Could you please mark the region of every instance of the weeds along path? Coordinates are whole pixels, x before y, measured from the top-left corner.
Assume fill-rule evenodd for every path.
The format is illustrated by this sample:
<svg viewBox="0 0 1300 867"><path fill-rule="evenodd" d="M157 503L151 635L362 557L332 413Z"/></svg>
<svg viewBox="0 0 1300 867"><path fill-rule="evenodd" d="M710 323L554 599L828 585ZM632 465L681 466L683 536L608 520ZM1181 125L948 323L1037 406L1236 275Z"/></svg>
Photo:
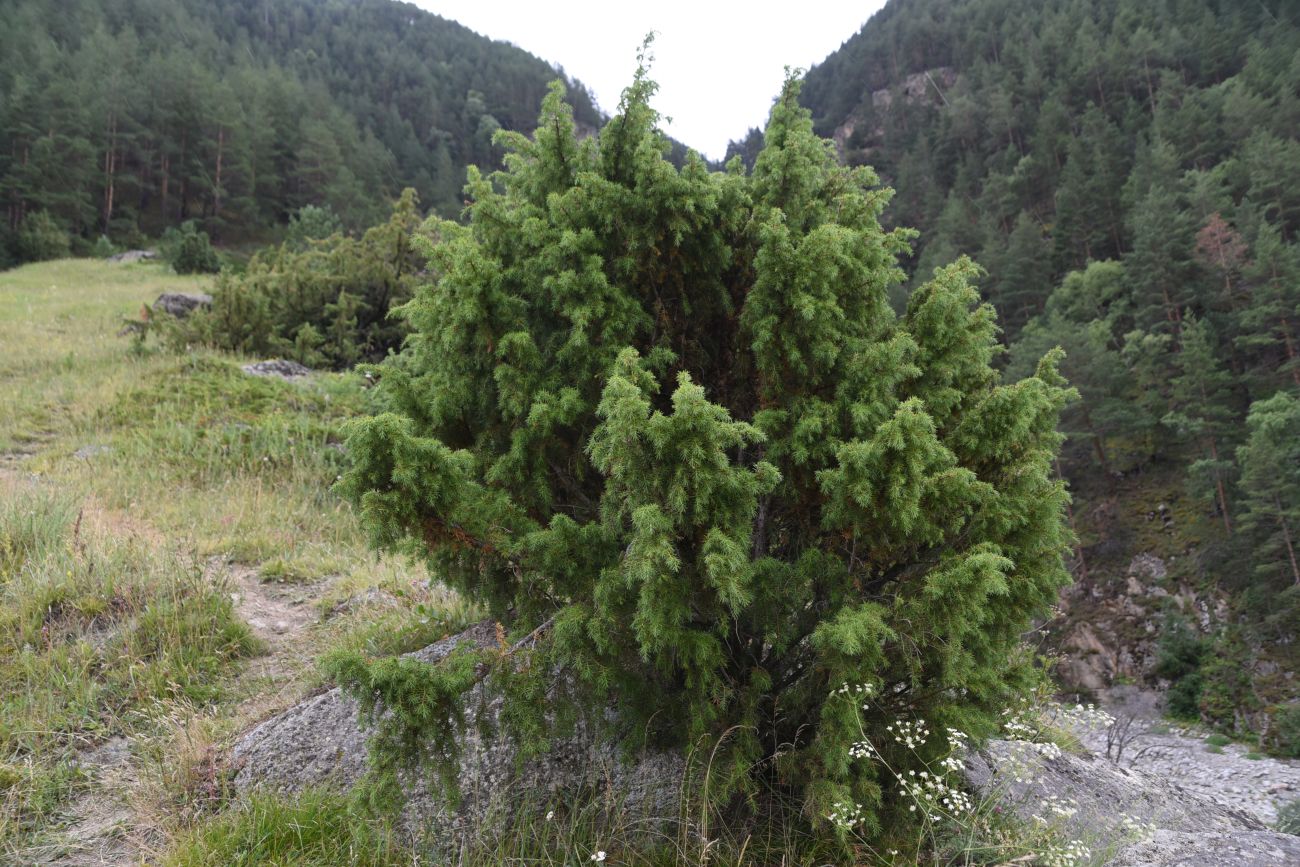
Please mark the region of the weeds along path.
<svg viewBox="0 0 1300 867"><path fill-rule="evenodd" d="M70 760L77 782L70 797L42 822L43 827L19 848L9 848L0 839L0 863L77 866L141 864L166 848L168 801L183 792L167 792L169 773L178 769L158 766L178 759L203 765L210 744L196 751L168 751L164 745L193 738L193 724L221 717L235 729L292 703L302 695L304 672L310 670L312 642L308 634L319 618L315 604L321 584L277 585L263 581L255 567L231 563L223 557L208 557L201 568L203 584L229 597L239 620L247 625L260 644L260 653L248 659L229 686L233 703L205 711L177 703L140 732L112 736L98 743L93 734L78 739L85 743ZM72 548L106 538L125 539L157 555L183 560L193 555L174 550L166 535L136 515L103 506L94 495L76 499ZM0 456L0 492L9 497L24 491L59 497L61 484L24 471L22 462L39 451ZM108 643L113 637L92 634L114 629L97 624L79 637Z"/></svg>
<svg viewBox="0 0 1300 867"><path fill-rule="evenodd" d="M19 780L0 792L0 864L126 864L161 861L174 840L229 806L220 771L223 748L241 732L301 698L319 683L315 660L333 646L380 654L402 653L433 642L475 616L448 592L429 589L424 569L373 558L351 509L329 490L346 463L338 445L343 421L367 410L364 380L349 374L316 374L289 382L242 373L243 359L200 350L175 353L151 343L142 348L117 335L123 320L165 291L203 291L207 284L169 274L160 266L65 260L0 272L0 493L0 720L0 781Z"/></svg>

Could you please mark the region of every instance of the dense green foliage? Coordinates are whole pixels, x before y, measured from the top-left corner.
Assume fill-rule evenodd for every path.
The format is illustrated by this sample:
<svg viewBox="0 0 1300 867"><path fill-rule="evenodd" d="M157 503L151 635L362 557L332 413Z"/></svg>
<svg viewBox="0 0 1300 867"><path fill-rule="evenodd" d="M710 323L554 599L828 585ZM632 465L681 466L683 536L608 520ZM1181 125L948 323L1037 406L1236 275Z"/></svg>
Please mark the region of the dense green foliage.
<svg viewBox="0 0 1300 867"><path fill-rule="evenodd" d="M169 228L163 235L160 245L163 257L172 267L175 272L183 275L217 273L221 268L220 258L212 247L208 234L200 229L194 221L186 221L178 227Z"/></svg>
<svg viewBox="0 0 1300 867"><path fill-rule="evenodd" d="M1084 577L1122 579L1133 555L1152 552L1179 561L1174 578L1234 602L1228 623L1244 623L1244 665L1264 654L1288 670L1297 665L1295 628L1300 622L1300 574L1295 570L1297 484L1293 443L1300 439L1292 407L1300 391L1300 209L1295 180L1300 145L1300 26L1287 4L1180 0L1049 0L912 0L891 3L844 46L808 73L803 98L820 133L835 134L847 163L868 163L901 190L885 215L889 222L923 229L911 267L915 286L938 264L962 252L976 257L989 271L979 288L1000 313L1013 378L1030 373L1045 350L1060 344L1067 353L1061 370L1083 397L1065 413L1062 470L1074 489L1081 544L1074 565ZM1173 539L1154 542L1138 516L1172 501ZM1294 688L1281 682L1258 685L1272 701L1294 697ZM749 159L758 140L753 134L734 148ZM1206 697L1235 685L1206 683ZM1181 688L1187 696L1202 689L1197 680Z"/></svg>
<svg viewBox="0 0 1300 867"><path fill-rule="evenodd" d="M517 48L490 40L408 4L379 0L222 0L121 0L48 3L37 0L8 0L0 40L0 205L4 210L0 258L33 258L13 237L33 212L46 212L62 232L92 241L100 232L127 243L188 219L203 219L205 228L220 238L259 236L306 204L327 205L353 230L381 219L385 204L405 186L415 187L425 205L451 217L458 212L466 164L496 165L491 139L496 129L529 129L554 68ZM601 119L585 90L572 88L578 122L593 128Z"/></svg>
<svg viewBox="0 0 1300 867"><path fill-rule="evenodd" d="M58 223L47 211L41 210L33 213L25 220L16 233L12 246L14 255L24 261L41 261L61 258L70 255L70 245L68 236Z"/></svg>
<svg viewBox="0 0 1300 867"><path fill-rule="evenodd" d="M797 102L798 81L790 80L772 114L754 171L712 172L695 156L679 171L667 161L643 70L598 139L579 140L559 87L545 100L535 139L503 133L507 170L487 178L470 171L470 226L434 222L427 250L434 279L402 311L413 331L403 352L380 367L382 398L392 410L355 427L348 444L356 465L342 479L380 545L417 551L445 579L527 640L485 656L512 695L506 722L531 747L544 744L551 712L561 725L579 711L633 743L720 744L709 773L715 798L793 796L820 825L838 803L863 804L861 831L898 833L910 820L893 778L849 748L866 737L899 769L945 755L947 735L933 734L911 751L885 729L901 721L986 734L1029 675L1016 650L1021 633L1065 581L1064 488L1052 475L1058 413L1068 396L1049 356L1030 378L1002 385L991 364L998 350L993 312L969 285L978 270L966 259L937 271L897 317L887 301L911 232L882 230L877 219L891 196L870 170L841 168ZM363 665L355 657L335 664L346 683L397 710L386 728L391 745L428 754L419 737L443 734L432 753L446 758L458 691L479 678L462 658L433 675L401 662ZM575 675L568 688L544 686L556 664ZM878 697L867 699L841 685L864 685ZM612 699L619 718L607 721L601 709Z"/></svg>
<svg viewBox="0 0 1300 867"><path fill-rule="evenodd" d="M355 238L339 232L317 242L309 239L330 224L329 214L320 210L300 212L291 226L299 231L285 244L257 253L242 272L224 272L218 280L211 307L170 326L173 339L184 344L198 343L260 356L279 355L312 366L350 367L361 360L375 360L398 348L406 331L403 322L389 316L390 311L411 298L420 262L413 245L413 235L420 223L415 193L408 188L395 205L390 219Z"/></svg>

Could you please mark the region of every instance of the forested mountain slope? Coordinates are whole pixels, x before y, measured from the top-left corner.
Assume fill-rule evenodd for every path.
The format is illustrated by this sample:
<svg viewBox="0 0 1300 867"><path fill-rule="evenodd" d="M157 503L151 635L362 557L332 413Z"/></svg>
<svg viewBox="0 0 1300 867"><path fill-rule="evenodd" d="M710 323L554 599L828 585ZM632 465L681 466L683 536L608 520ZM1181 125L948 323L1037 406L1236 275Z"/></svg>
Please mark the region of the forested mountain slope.
<svg viewBox="0 0 1300 867"><path fill-rule="evenodd" d="M963 252L989 270L981 289L999 311L1011 374L1021 375L1054 343L1069 353L1063 370L1083 395L1066 416L1071 440L1061 467L1075 490L1074 520L1081 542L1073 565L1081 585L1069 599L1057 641L1074 659L1063 668L1070 680L1093 687L1131 676L1170 683L1173 708L1232 728L1266 730L1276 747L1300 751L1300 712L1295 705L1296 630L1300 623L1300 359L1300 32L1295 4L1204 0L895 0L808 76L803 98L823 134L835 137L847 162L871 164L899 192L888 215L893 223L921 229L912 266L917 279ZM756 144L753 133L732 151L748 155Z"/></svg>
<svg viewBox="0 0 1300 867"><path fill-rule="evenodd" d="M62 228L84 238L105 232L123 241L139 230L152 233L186 218L199 218L220 237L256 235L305 204L328 205L353 229L379 221L403 186L415 187L424 207L455 215L467 164L494 165L491 137L496 128L530 130L548 83L560 74L546 62L504 43L494 42L409 4L380 0L72 0L4 0L0 8L0 199L7 233L15 233L28 215L46 210ZM602 119L582 86L569 87L578 123L594 128Z"/></svg>

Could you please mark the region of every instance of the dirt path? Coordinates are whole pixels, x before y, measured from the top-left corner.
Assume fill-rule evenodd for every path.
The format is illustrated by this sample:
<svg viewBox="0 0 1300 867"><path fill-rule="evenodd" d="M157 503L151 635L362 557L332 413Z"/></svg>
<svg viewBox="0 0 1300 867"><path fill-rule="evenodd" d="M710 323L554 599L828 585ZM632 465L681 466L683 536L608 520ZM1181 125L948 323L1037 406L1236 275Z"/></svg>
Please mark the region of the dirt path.
<svg viewBox="0 0 1300 867"><path fill-rule="evenodd" d="M310 630L320 619L313 603L322 588L322 584L284 585L264 582L256 569L242 565L229 565L219 562L214 565L229 586L237 613L267 647L266 653L249 661L240 678L248 696L234 713L235 717L251 721L260 719L289 706L300 698L302 690L301 673L310 669L312 659Z"/></svg>
<svg viewBox="0 0 1300 867"><path fill-rule="evenodd" d="M115 737L106 742L83 752L78 762L88 779L84 791L76 797L66 811L66 827L40 851L29 853L35 857L33 864L69 867L91 867L95 865L123 865L136 863L142 850L147 846L146 831L127 799L138 784L138 777L132 759L130 743L125 737Z"/></svg>
<svg viewBox="0 0 1300 867"><path fill-rule="evenodd" d="M18 855L17 865L49 867L83 867L140 864L157 853L166 842L164 830L151 812L138 745L128 737L117 736L82 751L75 760L85 777L76 794L60 811L43 843ZM314 604L322 584L281 585L263 582L257 569L216 557L204 562L204 577L231 594L236 611L265 645L266 652L248 661L231 687L238 703L222 708L222 716L249 722L287 706L302 697L302 672L310 670L312 626L320 619ZM171 544L163 533L132 515L105 507L92 497L83 498L77 519L81 526L114 536L132 536L155 548ZM31 452L0 453L0 492L24 486L45 484L43 480L22 469ZM178 727L193 721L177 719Z"/></svg>

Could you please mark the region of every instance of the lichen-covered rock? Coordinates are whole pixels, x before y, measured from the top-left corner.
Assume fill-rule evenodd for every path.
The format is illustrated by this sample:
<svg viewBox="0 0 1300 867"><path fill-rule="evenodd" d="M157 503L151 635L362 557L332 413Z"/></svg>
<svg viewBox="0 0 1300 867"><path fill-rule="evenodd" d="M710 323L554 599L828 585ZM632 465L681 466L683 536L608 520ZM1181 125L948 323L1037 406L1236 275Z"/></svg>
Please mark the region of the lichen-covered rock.
<svg viewBox="0 0 1300 867"><path fill-rule="evenodd" d="M1107 863L1107 867L1282 867L1286 865L1300 865L1300 837L1271 831L1232 831L1184 832L1158 830L1151 838L1128 846Z"/></svg>
<svg viewBox="0 0 1300 867"><path fill-rule="evenodd" d="M257 376L270 376L289 379L305 376L311 373L311 369L295 361L280 359L275 359L243 365L241 369L247 374Z"/></svg>
<svg viewBox="0 0 1300 867"><path fill-rule="evenodd" d="M108 262L124 264L130 264L142 261L152 260L158 258L158 252L151 250L134 249L115 254L106 258Z"/></svg>
<svg viewBox="0 0 1300 867"><path fill-rule="evenodd" d="M1179 831L1205 831L1262 830L1266 826L1252 816L1184 790L1175 785L1117 765L1090 752L1081 755L1065 752L1054 758L1041 757L1033 744L992 740L984 750L966 758L966 776L978 791L996 795L1030 822L1035 815L1053 819L1044 805L1056 800L1075 812L1062 823L1075 836L1114 839L1126 821Z"/></svg>
<svg viewBox="0 0 1300 867"><path fill-rule="evenodd" d="M1025 822L1045 821L1060 828L1065 835L1087 842L1096 852L1106 848L1117 853L1108 864L1127 867L1193 867L1300 864L1300 838L1272 831L1254 816L1189 791L1164 779L1119 766L1092 753L1043 757L1032 744L994 740L981 752L967 756L965 774L972 786L984 796L996 798Z"/></svg>
<svg viewBox="0 0 1300 867"><path fill-rule="evenodd" d="M170 292L161 294L152 306L154 311L161 312L180 318L186 318L197 308L210 306L213 300L211 295L204 293L181 293Z"/></svg>
<svg viewBox="0 0 1300 867"><path fill-rule="evenodd" d="M487 814L524 804L540 810L554 794L586 788L606 793L616 807L638 817L676 818L684 767L679 757L652 752L631 763L623 759L617 747L601 742L580 728L571 738L557 739L548 755L516 767L516 750L507 737L484 741L478 733L479 714L485 714L493 724L500 718L501 701L481 684L467 693L467 729L463 739L459 774L460 806L453 810L442 797L438 787L426 780L411 781L403 821L409 831L431 832L449 840L458 828L476 826ZM309 699L244 734L232 751L236 787L245 790L259 787L291 792L321 784L347 788L359 781L367 770L369 731L359 727L357 703L337 688ZM497 644L495 625L486 621L410 655L432 664L463 643L485 648Z"/></svg>

